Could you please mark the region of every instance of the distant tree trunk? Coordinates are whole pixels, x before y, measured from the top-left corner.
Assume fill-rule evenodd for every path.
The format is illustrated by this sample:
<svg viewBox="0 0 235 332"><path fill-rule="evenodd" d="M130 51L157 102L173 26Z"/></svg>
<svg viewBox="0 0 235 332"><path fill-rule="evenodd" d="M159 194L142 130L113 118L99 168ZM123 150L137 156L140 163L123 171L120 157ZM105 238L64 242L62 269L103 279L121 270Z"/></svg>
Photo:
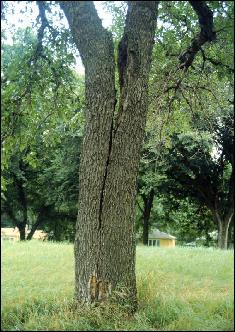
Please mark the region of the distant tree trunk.
<svg viewBox="0 0 235 332"><path fill-rule="evenodd" d="M234 246L234 216L233 214L232 220L231 220L228 232L228 246L230 245Z"/></svg>
<svg viewBox="0 0 235 332"><path fill-rule="evenodd" d="M20 223L18 223L17 227L18 227L20 234L20 241L24 241L26 238L26 230L25 232L26 228L26 223L24 222Z"/></svg>
<svg viewBox="0 0 235 332"><path fill-rule="evenodd" d="M23 219L22 224L21 222L19 226L20 236L20 240L22 241L26 240L26 230L28 214L27 208L27 204L25 194L24 194L22 198L23 215Z"/></svg>
<svg viewBox="0 0 235 332"><path fill-rule="evenodd" d="M150 226L149 223L150 215L153 204L154 194L155 196L154 190L151 190L149 194L146 196L145 194L141 195L143 199L144 203L143 218L143 243L144 245L148 245L149 226Z"/></svg>
<svg viewBox="0 0 235 332"><path fill-rule="evenodd" d="M227 249L228 245L228 232L229 226L233 217L233 211L229 211L225 217L226 218L222 218L217 211L214 212L215 219L218 224L218 247L222 249Z"/></svg>
<svg viewBox="0 0 235 332"><path fill-rule="evenodd" d="M18 199L21 206L23 216L21 221L16 224L19 230L20 234L20 241L24 241L26 238L26 234L25 230L27 223L28 215L28 211L26 194L23 181L22 178L15 174L13 175L16 186L17 187ZM24 165L22 160L20 160L19 163L19 168L22 172L23 174L24 170Z"/></svg>
<svg viewBox="0 0 235 332"><path fill-rule="evenodd" d="M121 288L125 297L134 309L136 304L135 251L136 244L134 231L136 191L136 182L147 112L147 95L148 81L157 14L157 1L128 1L128 10L124 34L119 46L119 56L118 60L120 96L118 114L115 115L116 98L114 49L111 33L104 29L96 12L93 2L89 1L60 1L61 6L67 18L75 41L85 66L86 106L86 125L82 151L80 170L79 212L75 240L75 272L76 296L78 300L88 302L103 301L116 289Z"/></svg>
<svg viewBox="0 0 235 332"><path fill-rule="evenodd" d="M218 239L218 247L222 249L227 249L228 232L228 227L230 226L226 223L222 223L224 222L220 223L219 222Z"/></svg>
<svg viewBox="0 0 235 332"><path fill-rule="evenodd" d="M26 239L29 240L31 240L32 239L35 232L38 228L39 226L43 224L49 211L50 211L51 206L42 206L39 210L38 216L36 221L33 225Z"/></svg>
<svg viewBox="0 0 235 332"><path fill-rule="evenodd" d="M33 225L28 235L27 236L26 240L30 240L32 239L34 234L37 229L38 229L39 225L41 225L43 221L40 219L38 219Z"/></svg>

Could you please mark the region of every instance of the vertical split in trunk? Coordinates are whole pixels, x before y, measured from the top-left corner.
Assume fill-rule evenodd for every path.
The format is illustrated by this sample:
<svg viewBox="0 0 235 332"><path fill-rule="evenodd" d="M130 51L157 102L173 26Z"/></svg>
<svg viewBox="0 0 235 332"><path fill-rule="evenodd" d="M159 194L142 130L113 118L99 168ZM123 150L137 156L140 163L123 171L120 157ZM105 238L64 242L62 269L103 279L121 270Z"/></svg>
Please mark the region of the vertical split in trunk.
<svg viewBox="0 0 235 332"><path fill-rule="evenodd" d="M114 124L114 114L116 103L114 49L111 33L104 29L96 12L93 2L89 1L60 1L60 6L64 11L69 23L74 40L77 46L85 66L86 118L86 124L81 157L79 184L79 209L74 249L75 255L75 276L76 298L82 302L105 301L115 289L121 290L122 294L131 305L136 308L135 245L135 213L136 181L137 177L147 112L147 91L152 49L153 46L158 2L154 1L133 1L128 3L128 11L122 49L119 53L120 93L119 111Z"/></svg>
<svg viewBox="0 0 235 332"><path fill-rule="evenodd" d="M112 36L108 31L103 28L92 1L59 1L60 5L66 16L76 45L81 56L85 69L86 124L81 157L79 184L79 209L75 241L75 275L76 297L79 301L92 302L106 299L116 288L121 288L129 302L135 307L136 299L135 254L135 218L136 184L147 115L148 103L148 83L157 16L158 1L128 1L128 8L123 37L119 45L118 60L120 95L118 112L114 120L114 112L116 103L114 50ZM205 5L200 2L196 7L198 15L202 15L201 10L205 10ZM206 23L199 18L203 30ZM209 29L213 22L210 16Z"/></svg>

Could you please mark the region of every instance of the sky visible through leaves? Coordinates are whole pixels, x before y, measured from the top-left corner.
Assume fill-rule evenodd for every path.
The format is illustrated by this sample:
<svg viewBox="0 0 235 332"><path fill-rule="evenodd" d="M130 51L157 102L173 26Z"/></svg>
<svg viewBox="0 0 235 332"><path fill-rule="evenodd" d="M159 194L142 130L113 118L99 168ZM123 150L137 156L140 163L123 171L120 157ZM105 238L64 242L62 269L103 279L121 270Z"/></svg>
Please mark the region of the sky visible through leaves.
<svg viewBox="0 0 235 332"><path fill-rule="evenodd" d="M13 36L15 32L18 28L22 28L31 27L35 28L37 22L38 12L38 8L35 0L29 4L24 1L19 2L15 1L8 1L9 10L6 14L6 20L2 20L2 27L6 32L6 44L13 44ZM95 6L97 10L99 16L102 20L102 23L105 28L109 27L112 23L112 17L110 13L105 10L103 5L103 1L94 1ZM53 20L53 25L64 26L68 29L68 24L65 18L58 20L58 16L51 16ZM76 63L75 70L80 74L84 74L84 68L81 61L80 57L76 55ZM122 1L116 1L117 4ZM59 9L59 7L56 8Z"/></svg>

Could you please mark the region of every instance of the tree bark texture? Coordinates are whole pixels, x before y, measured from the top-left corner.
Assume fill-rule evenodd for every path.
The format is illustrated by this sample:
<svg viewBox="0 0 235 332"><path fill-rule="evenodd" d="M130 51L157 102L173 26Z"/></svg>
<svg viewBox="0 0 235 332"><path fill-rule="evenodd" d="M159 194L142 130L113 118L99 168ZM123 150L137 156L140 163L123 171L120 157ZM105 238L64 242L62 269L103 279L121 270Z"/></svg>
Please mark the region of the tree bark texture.
<svg viewBox="0 0 235 332"><path fill-rule="evenodd" d="M86 111L86 125L82 150L80 173L79 209L75 241L75 273L76 297L79 301L86 302L103 301L116 289L121 288L132 305L136 303L135 252L135 240L134 225L136 190L136 182L147 112L147 97L148 81L157 14L157 1L128 1L128 10L124 34L119 46L119 56L118 63L120 83L120 96L118 112L115 112L116 101L114 48L111 33L104 29L96 12L93 2L89 1L61 1L60 5L68 20L73 37L81 56L85 69Z"/></svg>

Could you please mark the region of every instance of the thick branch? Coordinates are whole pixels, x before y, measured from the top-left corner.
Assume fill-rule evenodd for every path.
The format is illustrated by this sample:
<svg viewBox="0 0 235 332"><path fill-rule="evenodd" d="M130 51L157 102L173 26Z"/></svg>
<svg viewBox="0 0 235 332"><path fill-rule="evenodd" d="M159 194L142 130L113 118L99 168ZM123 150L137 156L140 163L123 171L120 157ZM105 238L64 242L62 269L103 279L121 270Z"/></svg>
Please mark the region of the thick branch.
<svg viewBox="0 0 235 332"><path fill-rule="evenodd" d="M130 1L128 4L128 10L126 18L124 33L118 48L118 66L119 72L120 94L119 112L116 123L115 129L116 131L122 119L122 116L126 111L129 101L130 93L129 89L133 88L133 86L142 76L144 80L148 73L151 60L152 47L154 43L154 36L157 18L158 1ZM147 29L146 26L146 22L151 22L152 26ZM135 95L135 87L132 94ZM143 95L141 99L144 99ZM144 113L143 108L142 111Z"/></svg>
<svg viewBox="0 0 235 332"><path fill-rule="evenodd" d="M158 6L159 1L130 1L128 4L128 10L126 18L125 28L123 36L119 44L118 53L118 64L119 72L120 86L122 87L124 83L124 77L126 77L128 69L129 71L130 69L133 73L140 68L141 48L141 33L144 32L144 23L139 22L142 14L143 16L142 20L145 20L144 16L148 16L150 21L152 21L156 25L157 12ZM141 12L139 9L141 7L146 10ZM130 37L133 36L133 38Z"/></svg>
<svg viewBox="0 0 235 332"><path fill-rule="evenodd" d="M46 17L45 10L45 5L44 1L36 1L37 4L39 9L39 12L38 19L39 17L41 21L41 25L38 31L37 36L38 42L37 47L35 52L35 56L37 59L37 56L41 54L42 50L42 42L44 34L44 31L46 27L49 27L49 24Z"/></svg>
<svg viewBox="0 0 235 332"><path fill-rule="evenodd" d="M191 44L183 54L179 57L180 63L180 69L182 69L187 70L192 64L196 55L201 48L206 42L210 42L216 39L216 34L214 30L213 29L213 14L211 10L207 6L205 1L189 1L193 8L196 13L197 13L201 30L199 34L192 40Z"/></svg>

